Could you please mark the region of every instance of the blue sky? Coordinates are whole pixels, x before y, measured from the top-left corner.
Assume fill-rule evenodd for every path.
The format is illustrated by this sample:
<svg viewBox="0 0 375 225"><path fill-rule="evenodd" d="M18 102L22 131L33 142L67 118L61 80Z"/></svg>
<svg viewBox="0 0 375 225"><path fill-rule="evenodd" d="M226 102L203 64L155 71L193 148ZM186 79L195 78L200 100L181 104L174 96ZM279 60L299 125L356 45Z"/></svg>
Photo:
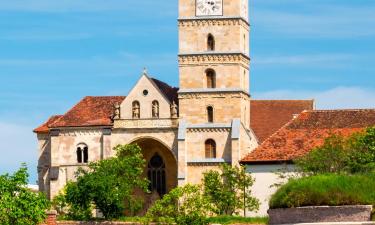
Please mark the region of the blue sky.
<svg viewBox="0 0 375 225"><path fill-rule="evenodd" d="M31 176L30 182L35 183L36 177L37 149L35 135L30 131L51 115L63 113L84 96L89 95L126 95L129 90L139 77L143 67L147 67L151 75L167 82L174 86L178 86L177 47L177 0L105 0L1 0L0 5L0 80L0 173L14 171L22 162L26 162L30 168ZM250 0L251 26L251 93L255 99L316 99L318 108L375 108L375 0Z"/></svg>

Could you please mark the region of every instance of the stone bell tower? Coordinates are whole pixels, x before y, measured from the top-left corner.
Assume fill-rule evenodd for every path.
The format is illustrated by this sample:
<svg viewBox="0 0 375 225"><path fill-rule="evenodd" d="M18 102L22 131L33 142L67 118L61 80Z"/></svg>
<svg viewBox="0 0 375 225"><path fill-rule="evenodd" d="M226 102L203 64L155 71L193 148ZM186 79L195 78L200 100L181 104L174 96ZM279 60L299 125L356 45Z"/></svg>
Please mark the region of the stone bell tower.
<svg viewBox="0 0 375 225"><path fill-rule="evenodd" d="M250 148L251 137L250 124L249 64L249 39L248 0L179 0L179 18L178 22L179 30L179 72L180 80L179 103L180 126L179 135L179 181L198 183L199 177L192 174L198 174L205 168L217 167L219 163L228 163L237 164L240 159Z"/></svg>
<svg viewBox="0 0 375 225"><path fill-rule="evenodd" d="M180 0L179 11L179 57L180 89L180 117L191 123L230 123L233 118L239 118L244 125L249 128L249 39L248 4L248 0Z"/></svg>

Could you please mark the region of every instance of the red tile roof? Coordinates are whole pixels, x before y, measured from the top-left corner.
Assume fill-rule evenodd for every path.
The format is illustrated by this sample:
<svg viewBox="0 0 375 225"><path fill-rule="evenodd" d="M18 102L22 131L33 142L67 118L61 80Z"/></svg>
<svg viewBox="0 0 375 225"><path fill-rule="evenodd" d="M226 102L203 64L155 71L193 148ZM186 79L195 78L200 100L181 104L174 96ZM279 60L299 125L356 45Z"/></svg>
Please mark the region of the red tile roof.
<svg viewBox="0 0 375 225"><path fill-rule="evenodd" d="M49 126L55 122L63 116L61 115L56 115L51 117L46 121L48 122L46 122L37 128L35 129L34 130L35 133L48 133L49 131Z"/></svg>
<svg viewBox="0 0 375 225"><path fill-rule="evenodd" d="M178 103L178 92L179 88L173 87L172 87L166 83L161 81L154 78L151 78L151 79L157 86L160 90L168 99L172 104L173 100L177 105Z"/></svg>
<svg viewBox="0 0 375 225"><path fill-rule="evenodd" d="M113 122L111 118L114 112L114 104L120 104L126 98L122 96L94 97L90 96L81 100L81 101L65 114L54 121L41 126L41 129L37 128L34 132L38 132L41 130L46 132L46 127L50 128L67 127L74 127L97 126L111 126Z"/></svg>
<svg viewBox="0 0 375 225"><path fill-rule="evenodd" d="M251 127L255 133L260 143L273 134L293 118L293 116L300 113L305 110L314 110L314 100L251 100L250 104L250 109L251 113L250 118L250 123Z"/></svg>
<svg viewBox="0 0 375 225"><path fill-rule="evenodd" d="M306 154L314 148L322 145L327 137L333 134L340 134L348 136L356 132L362 131L366 128L375 125L375 109L364 109L360 110L327 110L305 111L284 126L260 145L260 146L243 159L242 163L252 164L257 163L267 163L291 161Z"/></svg>

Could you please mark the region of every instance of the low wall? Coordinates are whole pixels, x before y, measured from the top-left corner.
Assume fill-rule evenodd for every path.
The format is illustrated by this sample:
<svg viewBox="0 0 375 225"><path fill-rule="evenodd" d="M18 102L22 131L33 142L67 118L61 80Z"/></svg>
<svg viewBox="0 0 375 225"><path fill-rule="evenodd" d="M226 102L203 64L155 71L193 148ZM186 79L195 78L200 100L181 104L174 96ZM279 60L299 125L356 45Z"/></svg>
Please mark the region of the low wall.
<svg viewBox="0 0 375 225"><path fill-rule="evenodd" d="M334 222L367 222L371 220L372 205L368 206L336 206L332 207L328 206L306 207L295 208L281 209L270 209L268 212L270 221L268 222L271 224L286 224L309 223Z"/></svg>

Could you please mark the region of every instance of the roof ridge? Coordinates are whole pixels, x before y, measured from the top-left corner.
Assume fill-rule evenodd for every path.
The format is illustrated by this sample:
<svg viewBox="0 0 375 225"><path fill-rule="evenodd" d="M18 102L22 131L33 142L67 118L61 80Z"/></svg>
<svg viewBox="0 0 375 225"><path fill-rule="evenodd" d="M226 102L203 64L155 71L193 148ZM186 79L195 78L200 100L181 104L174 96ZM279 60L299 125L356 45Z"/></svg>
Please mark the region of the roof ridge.
<svg viewBox="0 0 375 225"><path fill-rule="evenodd" d="M251 99L251 101L315 101L315 99Z"/></svg>
<svg viewBox="0 0 375 225"><path fill-rule="evenodd" d="M375 111L375 108L369 108L365 109L325 109L307 110L307 112L332 112L347 111L357 112L364 111Z"/></svg>

